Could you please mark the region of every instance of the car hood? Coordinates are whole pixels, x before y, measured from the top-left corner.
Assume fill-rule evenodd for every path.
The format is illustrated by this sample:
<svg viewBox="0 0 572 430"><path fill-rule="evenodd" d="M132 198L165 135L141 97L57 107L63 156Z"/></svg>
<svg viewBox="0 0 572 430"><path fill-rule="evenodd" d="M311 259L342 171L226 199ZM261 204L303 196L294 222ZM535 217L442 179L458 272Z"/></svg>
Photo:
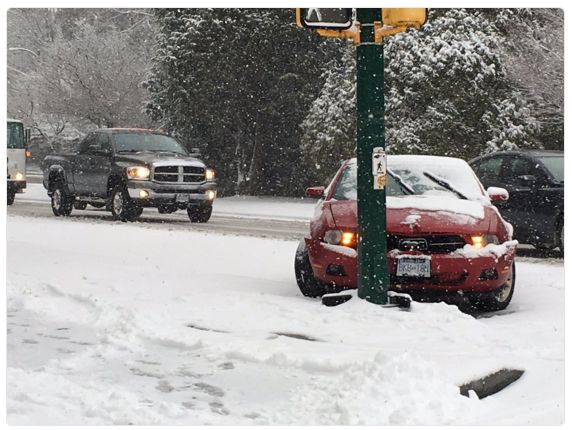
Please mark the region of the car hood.
<svg viewBox="0 0 572 430"><path fill-rule="evenodd" d="M138 164L155 165L168 165L173 164L178 165L182 164L203 167L205 166L203 162L195 158L186 155L170 153L144 152L137 153L119 154L114 157L117 162L126 162Z"/></svg>
<svg viewBox="0 0 572 430"><path fill-rule="evenodd" d="M461 234L483 233L489 230L492 208L478 201L464 200L453 198L414 196L407 196L403 197L387 197L387 231L392 234L452 233ZM357 228L357 202L353 200L346 201L331 201L329 205L336 226L341 229L346 228L353 229Z"/></svg>

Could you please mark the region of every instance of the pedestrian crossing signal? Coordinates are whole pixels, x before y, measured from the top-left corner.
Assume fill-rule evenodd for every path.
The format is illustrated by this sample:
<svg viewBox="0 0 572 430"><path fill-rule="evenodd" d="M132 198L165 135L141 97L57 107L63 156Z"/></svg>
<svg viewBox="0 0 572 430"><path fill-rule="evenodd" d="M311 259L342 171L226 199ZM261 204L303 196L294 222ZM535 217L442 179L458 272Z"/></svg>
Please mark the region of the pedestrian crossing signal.
<svg viewBox="0 0 572 430"><path fill-rule="evenodd" d="M352 8L296 8L296 16L297 26L316 29L345 30L351 28L354 22Z"/></svg>

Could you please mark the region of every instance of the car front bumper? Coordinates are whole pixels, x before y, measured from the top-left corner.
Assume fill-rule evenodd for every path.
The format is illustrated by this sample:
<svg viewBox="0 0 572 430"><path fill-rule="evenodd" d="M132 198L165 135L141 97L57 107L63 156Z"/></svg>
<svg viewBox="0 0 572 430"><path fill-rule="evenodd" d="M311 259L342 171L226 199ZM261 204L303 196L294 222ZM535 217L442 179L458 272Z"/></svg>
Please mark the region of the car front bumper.
<svg viewBox="0 0 572 430"><path fill-rule="evenodd" d="M400 256L409 255L414 256L423 254L413 252L392 251L388 254L389 260L390 286L391 291L410 293L427 291L442 295L465 293L485 293L495 291L505 283L509 277L517 246L510 246L505 254L498 256L486 253L482 255L471 257L454 253L448 254L431 254L431 276L427 278L415 277L396 277L397 260ZM340 252L318 240L305 238L310 261L316 278L325 283L343 288L357 288L357 253L345 252Z"/></svg>
<svg viewBox="0 0 572 430"><path fill-rule="evenodd" d="M161 184L150 181L127 181L127 189L131 199L141 206L151 207L166 206L184 206L191 205L212 204L216 196L216 182L206 182L199 184Z"/></svg>

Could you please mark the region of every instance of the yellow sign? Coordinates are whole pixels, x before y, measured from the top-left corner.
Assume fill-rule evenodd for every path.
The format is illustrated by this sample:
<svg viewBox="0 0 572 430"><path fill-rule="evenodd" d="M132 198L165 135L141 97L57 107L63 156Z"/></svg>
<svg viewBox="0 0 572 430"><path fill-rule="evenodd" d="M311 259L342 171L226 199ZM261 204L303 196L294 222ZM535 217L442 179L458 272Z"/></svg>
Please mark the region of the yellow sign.
<svg viewBox="0 0 572 430"><path fill-rule="evenodd" d="M428 9L424 8L382 8L382 22L383 26L414 28L419 29L422 25L426 23L428 14Z"/></svg>

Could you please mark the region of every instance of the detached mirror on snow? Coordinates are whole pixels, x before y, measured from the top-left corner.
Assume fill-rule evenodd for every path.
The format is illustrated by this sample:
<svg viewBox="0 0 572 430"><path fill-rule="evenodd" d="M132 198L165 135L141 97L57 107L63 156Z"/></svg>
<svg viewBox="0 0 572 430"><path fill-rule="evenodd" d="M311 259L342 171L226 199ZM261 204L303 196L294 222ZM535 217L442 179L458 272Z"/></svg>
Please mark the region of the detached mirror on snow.
<svg viewBox="0 0 572 430"><path fill-rule="evenodd" d="M507 190L503 188L495 187L489 187L487 190L487 194L489 197L491 201L507 201L509 198L509 194Z"/></svg>

